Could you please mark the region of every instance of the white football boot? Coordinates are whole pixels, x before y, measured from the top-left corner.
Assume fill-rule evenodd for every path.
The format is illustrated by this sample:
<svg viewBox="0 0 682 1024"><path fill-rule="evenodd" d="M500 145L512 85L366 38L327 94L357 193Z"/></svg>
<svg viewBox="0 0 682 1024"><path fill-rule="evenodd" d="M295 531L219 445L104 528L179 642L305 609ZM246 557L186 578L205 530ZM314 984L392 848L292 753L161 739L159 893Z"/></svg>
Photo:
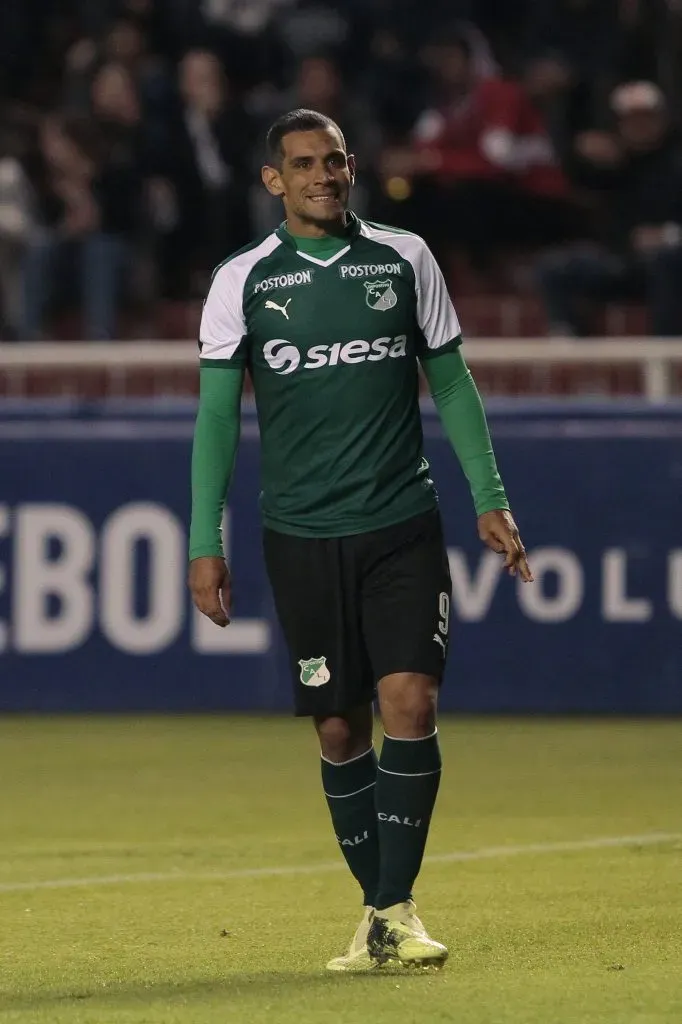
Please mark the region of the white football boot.
<svg viewBox="0 0 682 1024"><path fill-rule="evenodd" d="M326 966L327 970L334 971L360 972L375 969L378 965L378 961L371 959L367 947L367 938L375 910L371 907L365 907L363 918L352 940L347 954L331 959Z"/></svg>
<svg viewBox="0 0 682 1024"><path fill-rule="evenodd" d="M444 964L448 956L448 951L446 946L430 937L416 913L416 907L412 899L384 909L374 911L367 938L367 946L371 959L380 964L398 962L409 966L438 967Z"/></svg>

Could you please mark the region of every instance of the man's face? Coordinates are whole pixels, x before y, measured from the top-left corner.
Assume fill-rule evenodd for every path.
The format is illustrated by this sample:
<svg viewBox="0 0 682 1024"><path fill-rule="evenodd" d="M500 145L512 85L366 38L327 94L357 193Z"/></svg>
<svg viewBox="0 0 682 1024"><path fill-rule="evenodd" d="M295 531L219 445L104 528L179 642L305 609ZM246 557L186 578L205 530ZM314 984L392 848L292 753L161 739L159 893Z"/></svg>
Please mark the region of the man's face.
<svg viewBox="0 0 682 1024"><path fill-rule="evenodd" d="M336 131L331 128L289 133L282 140L283 156L281 168L264 167L262 174L264 183L271 194L282 196L288 220L294 218L321 226L340 219L348 205L350 188L353 182L355 170L354 156L347 155L341 139Z"/></svg>
<svg viewBox="0 0 682 1024"><path fill-rule="evenodd" d="M618 122L619 134L627 149L633 152L646 152L656 148L661 144L667 129L667 120L664 112L657 110L634 110L619 117Z"/></svg>
<svg viewBox="0 0 682 1024"><path fill-rule="evenodd" d="M180 63L179 75L180 93L187 104L195 104L200 108L215 109L219 107L225 91L219 62L213 54L200 51L189 51Z"/></svg>
<svg viewBox="0 0 682 1024"><path fill-rule="evenodd" d="M471 61L468 55L461 46L453 44L446 44L433 47L429 56L428 61L440 85L446 88L463 89L467 88L471 82L472 72Z"/></svg>
<svg viewBox="0 0 682 1024"><path fill-rule="evenodd" d="M318 110L327 108L337 100L341 91L341 86L337 70L332 62L323 58L309 57L303 61L300 67L297 80L299 99L302 106Z"/></svg>

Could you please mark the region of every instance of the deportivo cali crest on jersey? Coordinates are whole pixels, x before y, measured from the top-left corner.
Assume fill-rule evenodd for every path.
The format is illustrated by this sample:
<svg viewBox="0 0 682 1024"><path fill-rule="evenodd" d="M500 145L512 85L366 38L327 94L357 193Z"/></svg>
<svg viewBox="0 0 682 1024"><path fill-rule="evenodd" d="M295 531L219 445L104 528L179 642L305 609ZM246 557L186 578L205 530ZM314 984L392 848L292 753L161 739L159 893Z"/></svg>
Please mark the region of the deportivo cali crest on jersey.
<svg viewBox="0 0 682 1024"><path fill-rule="evenodd" d="M326 657L299 660L298 663L301 669L300 676L300 680L303 685L313 687L318 687L328 683L331 677L329 669L326 664Z"/></svg>
<svg viewBox="0 0 682 1024"><path fill-rule="evenodd" d="M393 288L392 281L388 279L383 281L379 281L365 282L366 296L367 305L376 310L389 310L397 304L397 296Z"/></svg>
<svg viewBox="0 0 682 1024"><path fill-rule="evenodd" d="M283 226L229 258L215 273L203 310L200 332L201 366L227 370L250 370L260 426L263 522L274 530L306 536L338 536L378 529L436 507L436 498L424 453L419 401L418 362L452 349L460 343L460 327L440 270L424 241L414 234L363 221L349 213L347 243L327 260L302 252Z"/></svg>

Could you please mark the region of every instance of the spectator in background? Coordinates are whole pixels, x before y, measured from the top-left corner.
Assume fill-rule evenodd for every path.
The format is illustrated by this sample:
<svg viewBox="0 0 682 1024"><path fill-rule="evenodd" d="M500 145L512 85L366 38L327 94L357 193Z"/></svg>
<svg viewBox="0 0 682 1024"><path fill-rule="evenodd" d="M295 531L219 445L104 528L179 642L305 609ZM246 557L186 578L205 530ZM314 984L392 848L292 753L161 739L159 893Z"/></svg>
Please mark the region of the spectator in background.
<svg viewBox="0 0 682 1024"><path fill-rule="evenodd" d="M538 266L538 281L547 311L552 336L583 336L591 333L593 310L611 299L644 297L649 308L652 333L663 336L682 335L682 150L679 139L671 127L664 97L658 86L649 82L623 84L614 91L610 102L617 121L617 134L589 131L576 137L572 173L576 183L592 190L598 196L604 222L599 245L564 248L545 257Z"/></svg>
<svg viewBox="0 0 682 1024"><path fill-rule="evenodd" d="M183 57L179 69L179 87L181 103L171 130L171 139L165 171L172 188L178 215L178 227L168 238L166 255L167 273L175 283L172 288L203 294L214 267L231 252L245 244L250 236L247 198L249 182L249 141L253 134L252 125L214 53L202 50L192 50Z"/></svg>
<svg viewBox="0 0 682 1024"><path fill-rule="evenodd" d="M538 246L570 236L573 210L569 202L567 182L557 160L542 119L519 83L496 76L484 51L475 45L476 34L456 28L437 39L427 53L433 80L433 103L421 114L413 130L411 148L386 151L382 170L390 194L402 189L409 195L411 179L416 183L414 215L442 253L444 243L465 249L474 268L488 270L491 249L525 243Z"/></svg>
<svg viewBox="0 0 682 1024"><path fill-rule="evenodd" d="M368 43L363 77L361 81L363 95L371 94L386 141L398 146L407 136L429 99L424 66L418 57L433 35L433 26L461 22L470 23L483 5L480 0L403 0L358 0L367 21L366 33ZM486 57L492 59L489 49L484 42ZM477 37L480 42L484 38L479 33Z"/></svg>
<svg viewBox="0 0 682 1024"><path fill-rule="evenodd" d="M295 4L295 0L193 0L200 11L206 26L205 38L211 40L211 48L218 56L223 66L229 68L231 77L238 88L251 88L268 79L272 71L273 59L277 54L274 64L281 62L282 56L272 31L273 19L279 10ZM195 40L189 45L196 45Z"/></svg>
<svg viewBox="0 0 682 1024"><path fill-rule="evenodd" d="M207 34L207 27L203 16L201 0L117 0L116 4L118 17L133 18L145 36L147 50L157 55L161 55L175 65L188 49L205 42ZM90 4L92 0L81 0L85 4Z"/></svg>
<svg viewBox="0 0 682 1024"><path fill-rule="evenodd" d="M33 203L31 187L24 165L27 131L9 119L0 126L0 341L15 340L20 335L23 267L25 247L33 226Z"/></svg>
<svg viewBox="0 0 682 1024"><path fill-rule="evenodd" d="M63 282L70 269L77 268L77 282L82 298L85 335L90 341L116 337L117 307L126 265L141 219L142 168L140 154L142 135L139 107L133 81L124 66L112 64L102 66L92 83L92 117L47 117L41 135L41 148L34 170L34 186L38 200L39 220L26 252L22 336L28 339L41 338L46 310L59 282Z"/></svg>
<svg viewBox="0 0 682 1024"><path fill-rule="evenodd" d="M150 52L149 40L145 32L144 21L130 14L116 20L105 37L103 47L105 60L125 66L132 76L139 97L146 133L153 136L149 144L161 147L167 143L164 132L171 111L173 88L167 65L161 56L154 52Z"/></svg>
<svg viewBox="0 0 682 1024"><path fill-rule="evenodd" d="M24 249L31 221L30 189L20 161L11 156L1 156L0 161L0 341L13 340L20 335L22 270Z"/></svg>
<svg viewBox="0 0 682 1024"><path fill-rule="evenodd" d="M574 133L587 127L593 120L606 112L608 95L614 83L614 67L619 48L619 9L623 0L530 0L526 16L524 81L528 92L543 109L556 149L563 157Z"/></svg>
<svg viewBox="0 0 682 1024"><path fill-rule="evenodd" d="M106 60L122 64L135 75L140 69L146 48L146 40L141 26L134 16L128 15L119 17L110 24L104 38L103 51Z"/></svg>
<svg viewBox="0 0 682 1024"><path fill-rule="evenodd" d="M297 70L292 91L284 95L284 102L280 101L279 113L298 107L316 110L327 115L339 124L343 124L348 144L356 156L361 173L368 168L376 155L379 134L366 105L360 102L353 93L349 83L344 83L338 63L330 57L318 54L308 56L302 60Z"/></svg>
<svg viewBox="0 0 682 1024"><path fill-rule="evenodd" d="M172 83L165 64L161 57L150 52L143 20L130 13L115 19L104 34L100 46L92 38L84 37L72 45L66 55L66 73L64 93L64 105L69 111L86 112L90 109L93 80L103 63L123 68L133 82L141 117L145 126L145 143L148 150L156 149L159 154L168 144L166 130L171 111L173 91Z"/></svg>
<svg viewBox="0 0 682 1024"><path fill-rule="evenodd" d="M261 189L256 200L247 174L261 159L258 125L299 104L319 109L342 121L360 161L358 201L362 210L364 188L377 191L369 206L379 217L425 234L447 263L459 248L487 277L484 287L522 284L530 253L541 246L584 236L582 211L569 201L569 187L556 159L567 162L582 189L592 161L575 159L574 132L607 124L613 83L631 79L660 81L677 110L682 80L682 0L381 0L4 0L0 5L0 91L37 126L54 109L70 140L50 144L32 160L0 150L0 258L6 334L40 334L49 297L63 295L69 265L89 298L87 334L106 337L112 332L112 306L123 279L114 251L131 253L136 286L152 285L158 268L165 297L201 296L210 267L257 230L271 229L280 214ZM35 300L17 305L17 280L24 262L31 270ZM640 267L629 284L643 288L642 255L629 254L629 266ZM101 275L107 258L79 259L98 244L112 257ZM614 196L595 187L612 224ZM630 165L630 149L620 141L619 171ZM601 252L621 253L609 232ZM210 48L218 57L193 59ZM499 260L507 249L515 260Z"/></svg>
<svg viewBox="0 0 682 1024"><path fill-rule="evenodd" d="M377 117L387 141L397 145L409 132L421 110L423 75L413 47L399 26L389 20L387 24L377 23L369 37L369 63L360 81L362 94L372 96Z"/></svg>

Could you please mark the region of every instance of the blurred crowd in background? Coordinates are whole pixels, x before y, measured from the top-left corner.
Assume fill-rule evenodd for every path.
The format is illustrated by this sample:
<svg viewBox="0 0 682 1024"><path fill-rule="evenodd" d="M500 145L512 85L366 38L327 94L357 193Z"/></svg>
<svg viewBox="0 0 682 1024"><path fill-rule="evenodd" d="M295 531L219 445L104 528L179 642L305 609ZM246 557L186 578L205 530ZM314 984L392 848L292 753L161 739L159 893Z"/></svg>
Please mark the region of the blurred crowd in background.
<svg viewBox="0 0 682 1024"><path fill-rule="evenodd" d="M281 210L258 183L265 130L278 115L298 105L319 110L338 120L360 165L354 207L359 214L418 231L436 251L454 292L471 288L485 295L528 291L541 297L549 335L594 334L594 309L617 296L646 304L652 334L682 336L682 153L678 133L682 104L682 0L1 0L0 22L0 340L47 339L63 308L79 309L78 335L94 340L119 337L124 311L138 335L155 335L155 311L161 302L201 302L215 263L281 220Z"/></svg>

